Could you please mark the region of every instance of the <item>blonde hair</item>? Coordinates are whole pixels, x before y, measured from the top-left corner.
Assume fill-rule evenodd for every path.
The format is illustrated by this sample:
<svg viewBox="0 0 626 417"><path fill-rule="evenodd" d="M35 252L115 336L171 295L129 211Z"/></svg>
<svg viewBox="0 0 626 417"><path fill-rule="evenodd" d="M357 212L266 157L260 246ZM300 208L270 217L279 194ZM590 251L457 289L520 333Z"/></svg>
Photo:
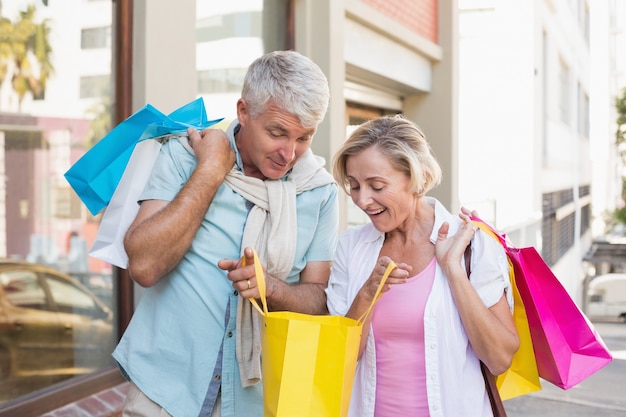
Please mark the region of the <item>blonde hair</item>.
<svg viewBox="0 0 626 417"><path fill-rule="evenodd" d="M350 194L350 188L346 170L347 157L358 154L371 147L376 147L382 154L387 156L397 170L406 174L410 180L411 187L417 195L421 197L441 182L442 171L422 130L414 123L406 119L401 114L392 116L385 116L367 121L358 127L350 136L335 155L333 166L333 175L338 184L343 188L346 193Z"/></svg>

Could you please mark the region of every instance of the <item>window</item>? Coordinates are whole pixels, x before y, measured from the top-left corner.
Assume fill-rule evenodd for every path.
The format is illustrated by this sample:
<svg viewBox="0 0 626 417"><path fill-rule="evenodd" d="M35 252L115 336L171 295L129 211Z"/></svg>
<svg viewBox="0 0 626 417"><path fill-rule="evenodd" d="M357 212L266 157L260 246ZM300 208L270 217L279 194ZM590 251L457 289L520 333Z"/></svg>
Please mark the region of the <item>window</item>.
<svg viewBox="0 0 626 417"><path fill-rule="evenodd" d="M81 50L90 49L111 48L111 29L109 26L104 27L81 29Z"/></svg>
<svg viewBox="0 0 626 417"><path fill-rule="evenodd" d="M560 91L559 102L560 118L563 123L569 125L570 123L570 72L569 68L565 62L561 58L560 62L559 77L559 93Z"/></svg>
<svg viewBox="0 0 626 417"><path fill-rule="evenodd" d="M118 338L117 331L118 307L114 309L113 270L109 264L87 256L97 230L100 216L91 216L64 177L64 172L111 128L111 107L101 103L113 103L112 47L113 5L112 0L63 2L27 0L3 2L0 11L4 24L23 29L24 41L6 50L7 60L12 61L24 51L26 60L21 67L9 66L0 83L0 137L0 231L0 415L35 415L24 411L5 412L5 405L38 403L38 410L72 398L75 388L55 396L47 391L68 387L80 378L89 377L96 381L100 374L119 372L112 363L111 352ZM81 9L81 19L67 13L67 7L79 5ZM116 7L122 7L128 0L117 0Z"/></svg>
<svg viewBox="0 0 626 417"><path fill-rule="evenodd" d="M81 99L96 98L101 97L106 94L109 94L111 90L111 79L110 75L98 75L94 76L80 76L80 91L79 96Z"/></svg>
<svg viewBox="0 0 626 417"><path fill-rule="evenodd" d="M247 68L222 68L218 69L198 71L198 91L200 94L221 93L240 93L243 85L243 80Z"/></svg>
<svg viewBox="0 0 626 417"><path fill-rule="evenodd" d="M589 97L582 87L579 82L578 87L578 133L586 138L589 138L590 130L590 108Z"/></svg>
<svg viewBox="0 0 626 417"><path fill-rule="evenodd" d="M592 294L589 299L589 302L594 303L600 303L604 301L604 294Z"/></svg>
<svg viewBox="0 0 626 417"><path fill-rule="evenodd" d="M0 275L0 279L6 299L12 306L20 308L25 308L43 310L47 308L45 291L40 286L35 273L28 271L16 270L18 271L6 271Z"/></svg>
<svg viewBox="0 0 626 417"><path fill-rule="evenodd" d="M92 315L96 308L95 298L70 283L59 280L51 277L47 277L46 283L51 295L51 298L58 311L62 311L68 313L76 313Z"/></svg>
<svg viewBox="0 0 626 417"><path fill-rule="evenodd" d="M577 0L572 2L572 10L577 21L580 32L580 34L583 38L588 46L590 41L590 12L589 7L586 0Z"/></svg>
<svg viewBox="0 0 626 417"><path fill-rule="evenodd" d="M580 232L581 236L585 233L590 230L591 226L592 213L591 198L591 185L585 185L580 187L579 188L579 198L588 202L581 207Z"/></svg>
<svg viewBox="0 0 626 417"><path fill-rule="evenodd" d="M573 189L567 189L560 191L549 193L543 195L542 236L542 246L541 255L548 265L553 265L574 245L575 237L575 222L576 218Z"/></svg>
<svg viewBox="0 0 626 417"><path fill-rule="evenodd" d="M211 3L204 0L196 0L196 68L198 91L209 107L225 109L231 113L224 113L226 124L235 117L235 102L239 98L243 84L243 79L249 64L264 53L274 50L293 49L293 32L289 33L287 29L291 24L290 0L260 1L253 1L242 4L235 2L225 3L215 8Z"/></svg>

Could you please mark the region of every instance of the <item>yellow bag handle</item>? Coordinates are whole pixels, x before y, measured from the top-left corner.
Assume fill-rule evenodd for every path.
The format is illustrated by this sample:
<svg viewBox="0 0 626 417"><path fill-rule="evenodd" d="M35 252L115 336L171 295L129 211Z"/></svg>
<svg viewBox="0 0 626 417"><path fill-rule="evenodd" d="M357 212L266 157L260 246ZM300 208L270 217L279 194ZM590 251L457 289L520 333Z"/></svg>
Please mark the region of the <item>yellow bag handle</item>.
<svg viewBox="0 0 626 417"><path fill-rule="evenodd" d="M260 297L262 304L263 309L258 305L258 301L253 298L252 297L248 298L251 303L257 310L261 315L266 316L268 315L268 312L266 296L266 286L264 274L257 252L254 248L253 253L255 271L255 275L257 282L257 286L259 290ZM242 258L242 265L245 266L246 264L246 259L245 254Z"/></svg>
<svg viewBox="0 0 626 417"><path fill-rule="evenodd" d="M480 228L481 230L500 242L505 249L508 248L507 241L506 243L506 238L502 235L498 233L491 227L483 221L475 217L471 218L473 224Z"/></svg>
<svg viewBox="0 0 626 417"><path fill-rule="evenodd" d="M498 233L491 227L483 221L477 218L472 218L472 223L479 227L482 231L486 233L501 243L505 250L508 248L506 238L502 235ZM509 277L512 285L516 285L515 278L514 267L509 257L507 256L509 267Z"/></svg>
<svg viewBox="0 0 626 417"><path fill-rule="evenodd" d="M375 304L382 295L381 291L387 279L390 274L397 266L392 260L386 270L379 284L373 299L368 308L361 316L357 321L362 324L365 320L372 310Z"/></svg>
<svg viewBox="0 0 626 417"><path fill-rule="evenodd" d="M266 286L264 274L258 255L255 249L253 249L253 254L256 279L262 305L262 309L259 305L257 300L252 297L248 298L251 303L262 316L267 316L268 312L266 296ZM362 324L370 313L378 299L382 296L381 291L388 277L393 269L397 268L397 266L392 260L386 270L380 282L373 299L368 308L357 321ZM245 254L242 258L242 266L246 265Z"/></svg>

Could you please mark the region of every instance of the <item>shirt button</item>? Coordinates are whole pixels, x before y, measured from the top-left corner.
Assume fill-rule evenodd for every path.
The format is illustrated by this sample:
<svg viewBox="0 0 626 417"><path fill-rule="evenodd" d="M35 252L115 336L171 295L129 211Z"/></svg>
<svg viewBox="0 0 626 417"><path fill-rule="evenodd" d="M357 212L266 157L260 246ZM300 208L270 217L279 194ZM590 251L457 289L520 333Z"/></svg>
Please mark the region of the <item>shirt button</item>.
<svg viewBox="0 0 626 417"><path fill-rule="evenodd" d="M215 375L214 378L215 380L219 381L221 379L220 375Z"/></svg>
<svg viewBox="0 0 626 417"><path fill-rule="evenodd" d="M238 295L238 291L235 290L233 293L236 297Z"/></svg>
<svg viewBox="0 0 626 417"><path fill-rule="evenodd" d="M435 348L436 350L436 346L437 347L435 343L432 343L430 346L430 348L434 350Z"/></svg>
<svg viewBox="0 0 626 417"><path fill-rule="evenodd" d="M233 336L232 332L228 332L228 336L229 338Z"/></svg>

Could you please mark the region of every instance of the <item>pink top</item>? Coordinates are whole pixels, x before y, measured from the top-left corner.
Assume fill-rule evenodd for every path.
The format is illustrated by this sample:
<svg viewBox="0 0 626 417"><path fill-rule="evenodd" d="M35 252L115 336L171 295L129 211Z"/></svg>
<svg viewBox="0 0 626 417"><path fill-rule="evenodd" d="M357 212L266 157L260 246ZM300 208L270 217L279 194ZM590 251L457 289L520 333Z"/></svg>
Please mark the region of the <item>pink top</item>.
<svg viewBox="0 0 626 417"><path fill-rule="evenodd" d="M431 291L435 274L436 259L434 257L426 268L416 276L409 278L406 284L396 285L381 297L374 307L372 319L376 353L376 388L375 417L420 416L429 416L426 385L424 338L424 314L426 302Z"/></svg>

